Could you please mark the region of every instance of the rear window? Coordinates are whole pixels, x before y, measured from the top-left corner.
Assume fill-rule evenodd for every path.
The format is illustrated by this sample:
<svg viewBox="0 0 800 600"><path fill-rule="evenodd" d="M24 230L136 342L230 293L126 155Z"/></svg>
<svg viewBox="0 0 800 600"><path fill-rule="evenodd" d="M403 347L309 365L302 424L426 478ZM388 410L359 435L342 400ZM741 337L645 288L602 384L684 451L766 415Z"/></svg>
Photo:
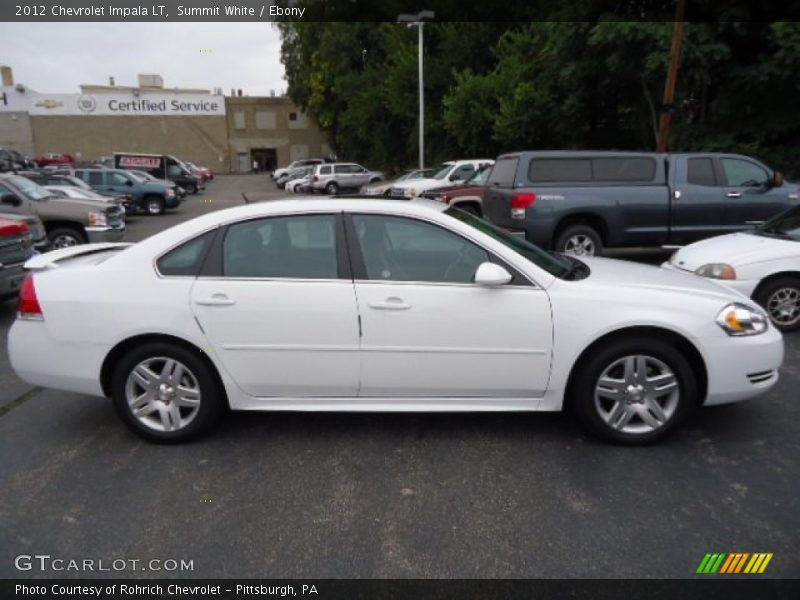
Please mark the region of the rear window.
<svg viewBox="0 0 800 600"><path fill-rule="evenodd" d="M655 175L656 164L654 158L640 157L622 157L620 158L596 158L592 160L594 180L599 181L644 182L652 181Z"/></svg>
<svg viewBox="0 0 800 600"><path fill-rule="evenodd" d="M487 180L487 185L501 187L513 187L518 163L519 159L516 157L497 160L494 164Z"/></svg>
<svg viewBox="0 0 800 600"><path fill-rule="evenodd" d="M591 160L587 158L585 159L536 159L532 160L529 166L528 175L529 180L533 182L588 182L592 181L592 167Z"/></svg>
<svg viewBox="0 0 800 600"><path fill-rule="evenodd" d="M331 168L330 166L326 166L324 167L320 167L319 173L322 174L331 174Z"/></svg>
<svg viewBox="0 0 800 600"><path fill-rule="evenodd" d="M705 186L716 186L716 180L711 158L691 158L688 160L687 179L690 184Z"/></svg>
<svg viewBox="0 0 800 600"><path fill-rule="evenodd" d="M199 272L215 230L212 230L185 243L175 248L157 260L157 266L161 275L170 276L196 276Z"/></svg>

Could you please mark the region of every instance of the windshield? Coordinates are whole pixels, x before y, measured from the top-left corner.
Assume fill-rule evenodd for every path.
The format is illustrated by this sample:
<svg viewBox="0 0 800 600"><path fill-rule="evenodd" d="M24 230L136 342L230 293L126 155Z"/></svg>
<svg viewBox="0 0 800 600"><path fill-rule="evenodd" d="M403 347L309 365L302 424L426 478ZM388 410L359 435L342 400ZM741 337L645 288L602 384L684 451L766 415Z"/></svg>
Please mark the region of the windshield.
<svg viewBox="0 0 800 600"><path fill-rule="evenodd" d="M149 174L131 171L128 171L127 174L131 179L137 182L141 183L152 177Z"/></svg>
<svg viewBox="0 0 800 600"><path fill-rule="evenodd" d="M478 217L464 211L451 207L444 211L445 214L465 223L496 240L554 276L562 278L568 275L571 270L572 266L569 260L563 257L549 253L523 239L510 235L501 229Z"/></svg>
<svg viewBox="0 0 800 600"><path fill-rule="evenodd" d="M25 195L34 200L40 200L48 197L52 197L53 193L43 187L24 177L18 176L14 176L9 179L13 185L19 189Z"/></svg>
<svg viewBox="0 0 800 600"><path fill-rule="evenodd" d="M758 234L775 235L795 241L800 241L800 206L796 206L774 217L754 231Z"/></svg>
<svg viewBox="0 0 800 600"><path fill-rule="evenodd" d="M439 169L433 177L435 179L445 179L453 168L455 166L451 164L443 164L438 167Z"/></svg>

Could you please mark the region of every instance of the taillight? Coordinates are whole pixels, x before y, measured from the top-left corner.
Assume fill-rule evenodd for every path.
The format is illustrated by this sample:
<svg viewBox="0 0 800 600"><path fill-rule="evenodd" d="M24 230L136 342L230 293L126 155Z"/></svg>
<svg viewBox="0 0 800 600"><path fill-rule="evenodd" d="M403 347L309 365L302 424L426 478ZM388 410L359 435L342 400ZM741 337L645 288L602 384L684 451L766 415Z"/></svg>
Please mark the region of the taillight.
<svg viewBox="0 0 800 600"><path fill-rule="evenodd" d="M29 273L24 279L20 289L19 298L18 316L22 319L37 320L44 320L43 313L37 297L34 282L33 275Z"/></svg>
<svg viewBox="0 0 800 600"><path fill-rule="evenodd" d="M0 227L0 236L5 236L20 235L28 233L30 230L29 226L23 222L17 222L5 221Z"/></svg>
<svg viewBox="0 0 800 600"><path fill-rule="evenodd" d="M319 181L319 177L318 175L314 175L312 179L314 182L318 182Z"/></svg>
<svg viewBox="0 0 800 600"><path fill-rule="evenodd" d="M537 196L533 193L514 193L511 198L511 219L520 219L525 217L526 210L535 203Z"/></svg>

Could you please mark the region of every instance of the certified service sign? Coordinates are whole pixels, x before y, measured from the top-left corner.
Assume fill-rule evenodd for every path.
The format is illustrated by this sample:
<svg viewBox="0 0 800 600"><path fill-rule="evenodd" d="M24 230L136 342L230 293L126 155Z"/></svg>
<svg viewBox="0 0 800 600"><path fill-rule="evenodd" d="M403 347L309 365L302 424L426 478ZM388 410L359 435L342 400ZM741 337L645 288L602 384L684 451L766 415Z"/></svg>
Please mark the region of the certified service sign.
<svg viewBox="0 0 800 600"><path fill-rule="evenodd" d="M31 94L30 115L80 115L103 116L225 116L225 99L223 95L200 94L182 94L148 93L139 95L115 93L105 94Z"/></svg>

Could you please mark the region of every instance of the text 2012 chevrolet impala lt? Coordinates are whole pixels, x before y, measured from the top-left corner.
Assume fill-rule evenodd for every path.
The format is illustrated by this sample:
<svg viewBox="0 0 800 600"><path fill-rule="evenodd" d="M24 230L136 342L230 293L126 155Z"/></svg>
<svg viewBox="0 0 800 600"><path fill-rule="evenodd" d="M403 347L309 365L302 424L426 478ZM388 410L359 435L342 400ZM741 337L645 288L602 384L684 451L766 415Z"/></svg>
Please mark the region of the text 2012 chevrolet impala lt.
<svg viewBox="0 0 800 600"><path fill-rule="evenodd" d="M546 252L462 211L431 201L331 199L269 202L216 211L176 226L135 245L105 244L67 248L32 258L20 294L19 314L9 333L9 355L15 372L32 384L111 398L124 421L136 432L155 441L181 441L210 428L226 407L242 410L347 411L555 411L568 405L592 432L619 443L649 443L671 430L696 406L729 403L759 395L774 386L783 357L783 339L752 300L714 282L688 274L600 258L568 258Z"/></svg>

